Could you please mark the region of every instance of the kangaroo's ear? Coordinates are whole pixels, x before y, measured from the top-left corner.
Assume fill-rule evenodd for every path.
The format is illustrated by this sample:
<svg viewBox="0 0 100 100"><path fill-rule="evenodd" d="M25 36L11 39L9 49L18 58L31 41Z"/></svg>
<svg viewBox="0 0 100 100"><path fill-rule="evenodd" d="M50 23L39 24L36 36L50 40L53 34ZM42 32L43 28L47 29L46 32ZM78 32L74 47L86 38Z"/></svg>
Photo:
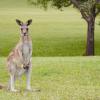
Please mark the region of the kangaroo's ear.
<svg viewBox="0 0 100 100"><path fill-rule="evenodd" d="M21 26L23 23L23 22L17 19L16 18L16 23Z"/></svg>
<svg viewBox="0 0 100 100"><path fill-rule="evenodd" d="M32 19L30 19L26 22L27 26L28 26L32 23Z"/></svg>

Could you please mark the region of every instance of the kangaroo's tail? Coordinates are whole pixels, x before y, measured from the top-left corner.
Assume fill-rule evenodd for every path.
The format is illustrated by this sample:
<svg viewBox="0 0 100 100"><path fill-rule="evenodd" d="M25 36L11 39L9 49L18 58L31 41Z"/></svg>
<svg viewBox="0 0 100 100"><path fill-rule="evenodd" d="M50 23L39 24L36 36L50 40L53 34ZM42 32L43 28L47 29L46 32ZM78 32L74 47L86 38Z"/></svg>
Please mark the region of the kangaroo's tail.
<svg viewBox="0 0 100 100"><path fill-rule="evenodd" d="M0 89L6 88L5 87L5 86L0 84Z"/></svg>

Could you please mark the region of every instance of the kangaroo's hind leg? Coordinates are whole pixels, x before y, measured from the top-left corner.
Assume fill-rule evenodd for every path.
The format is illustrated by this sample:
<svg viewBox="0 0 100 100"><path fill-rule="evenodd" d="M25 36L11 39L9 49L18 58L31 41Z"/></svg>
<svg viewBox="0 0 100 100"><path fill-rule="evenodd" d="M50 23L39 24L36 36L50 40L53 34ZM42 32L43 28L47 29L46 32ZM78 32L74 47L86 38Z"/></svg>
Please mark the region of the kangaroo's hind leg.
<svg viewBox="0 0 100 100"><path fill-rule="evenodd" d="M13 87L11 83L11 82L13 79L15 84L15 78L14 76L14 80L12 76L14 75L10 75L10 78L8 84L8 88L6 89L11 90L12 86ZM11 79L11 77L12 77L12 78Z"/></svg>
<svg viewBox="0 0 100 100"><path fill-rule="evenodd" d="M31 85L30 80L31 82L31 76L32 64L30 62L28 66L26 66L26 73L25 71L26 75L26 82L27 88L26 86L27 90L31 91Z"/></svg>
<svg viewBox="0 0 100 100"><path fill-rule="evenodd" d="M10 69L10 81L9 79L8 89L13 92L17 92L16 88L15 90L15 86L16 74L16 66L13 64L11 64Z"/></svg>

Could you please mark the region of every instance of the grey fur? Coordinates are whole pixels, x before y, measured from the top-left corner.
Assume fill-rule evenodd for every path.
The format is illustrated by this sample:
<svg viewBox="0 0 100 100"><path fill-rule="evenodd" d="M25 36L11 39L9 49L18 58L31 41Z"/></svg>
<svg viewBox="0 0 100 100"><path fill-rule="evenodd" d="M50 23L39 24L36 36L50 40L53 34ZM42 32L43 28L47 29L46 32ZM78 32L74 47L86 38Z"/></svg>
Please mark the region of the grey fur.
<svg viewBox="0 0 100 100"><path fill-rule="evenodd" d="M19 42L13 50L12 50L7 59L7 66L10 76L10 78L8 88L10 91L16 92L17 90L15 88L14 83L15 85L15 80L20 77L25 73L26 74L27 82L26 81L27 85L27 90L31 90L30 79L31 81L31 71L32 65L31 61L32 51L32 42L30 37L29 36L28 29L27 31L28 27L27 23L23 24L19 24L22 23L24 23L18 20L16 20L19 26L20 25L22 27L24 26L25 28L21 28L21 37ZM30 20L26 21L29 22L30 22Z"/></svg>

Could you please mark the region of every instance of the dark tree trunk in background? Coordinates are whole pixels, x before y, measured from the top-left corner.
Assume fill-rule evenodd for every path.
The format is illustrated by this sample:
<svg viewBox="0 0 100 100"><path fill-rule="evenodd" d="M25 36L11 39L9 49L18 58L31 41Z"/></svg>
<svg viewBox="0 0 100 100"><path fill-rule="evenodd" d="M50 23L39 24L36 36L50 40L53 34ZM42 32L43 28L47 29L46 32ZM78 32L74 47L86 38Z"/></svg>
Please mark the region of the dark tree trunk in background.
<svg viewBox="0 0 100 100"><path fill-rule="evenodd" d="M94 35L95 21L95 17L91 16L93 17L90 17L88 22L87 23L88 27L87 32L87 38L86 51L86 56L93 56L94 54L94 50L95 52L94 47Z"/></svg>
<svg viewBox="0 0 100 100"><path fill-rule="evenodd" d="M95 23L96 14L95 11L95 6L94 6L91 11L91 15L89 17L88 15L87 24L88 25L87 32L87 38L86 51L86 56L93 56L95 54L94 45L94 37Z"/></svg>
<svg viewBox="0 0 100 100"><path fill-rule="evenodd" d="M91 6L91 8L90 8L86 5L83 4L83 8L80 7L81 3L80 5L80 2L77 2L82 0L70 0L74 5L75 7L79 9L82 16L85 20L87 23L87 27L88 25L87 30L87 37L86 50L84 54L86 56L93 56L95 52L94 47L94 32L95 24L95 20L97 13L99 13L100 11L98 12L96 10L96 4L95 6L94 1L89 2L92 4L87 4Z"/></svg>

